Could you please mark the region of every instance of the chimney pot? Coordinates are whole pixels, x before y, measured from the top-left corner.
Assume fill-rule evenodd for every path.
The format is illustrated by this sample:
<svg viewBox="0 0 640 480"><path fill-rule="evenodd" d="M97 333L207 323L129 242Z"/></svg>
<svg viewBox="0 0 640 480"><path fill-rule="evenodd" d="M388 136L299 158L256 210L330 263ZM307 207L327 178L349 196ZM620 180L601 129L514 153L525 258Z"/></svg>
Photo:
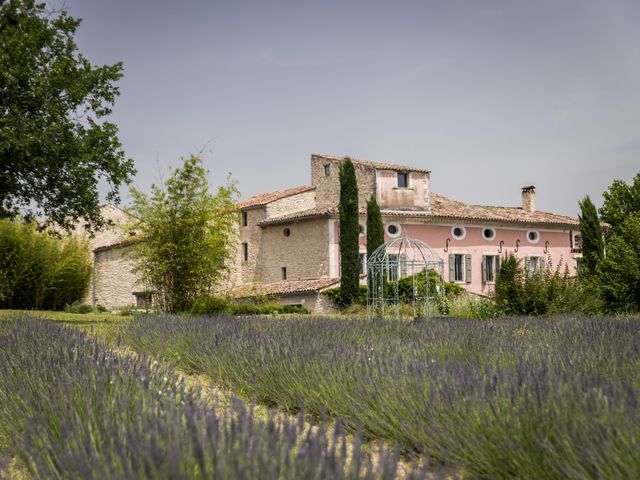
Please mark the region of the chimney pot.
<svg viewBox="0 0 640 480"><path fill-rule="evenodd" d="M535 186L532 185L528 186L522 187L522 208L525 212L532 213L536 212L535 197Z"/></svg>

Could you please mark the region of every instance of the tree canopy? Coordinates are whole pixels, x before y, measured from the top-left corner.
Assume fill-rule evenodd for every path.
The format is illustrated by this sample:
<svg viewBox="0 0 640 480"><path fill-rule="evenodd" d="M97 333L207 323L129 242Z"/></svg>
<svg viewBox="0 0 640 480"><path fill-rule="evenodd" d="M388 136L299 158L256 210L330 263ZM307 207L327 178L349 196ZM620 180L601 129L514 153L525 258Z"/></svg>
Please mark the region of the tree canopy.
<svg viewBox="0 0 640 480"><path fill-rule="evenodd" d="M82 217L88 228L101 226L99 184L107 185L106 201L119 202L119 186L127 183L135 172L132 160L126 159L114 124L104 120L119 93L116 82L122 75L122 64L95 66L78 51L73 37L81 20L70 17L65 11L49 12L45 4L29 0L0 0L0 218L22 214L27 220L34 217L46 217L47 221L39 224L54 223L69 229Z"/></svg>
<svg viewBox="0 0 640 480"><path fill-rule="evenodd" d="M195 300L209 294L217 283L223 279L228 267L228 261L235 252L232 237L238 224L238 215L234 203L237 193L235 183L230 179L213 194L209 192L208 173L203 166L200 158L193 155L184 160L181 167L173 171L171 177L162 185L152 185L150 196L132 188L133 204L130 211L138 220L132 228L136 235L136 271L140 273L145 287L151 289L155 302L166 312L177 312L189 309Z"/></svg>

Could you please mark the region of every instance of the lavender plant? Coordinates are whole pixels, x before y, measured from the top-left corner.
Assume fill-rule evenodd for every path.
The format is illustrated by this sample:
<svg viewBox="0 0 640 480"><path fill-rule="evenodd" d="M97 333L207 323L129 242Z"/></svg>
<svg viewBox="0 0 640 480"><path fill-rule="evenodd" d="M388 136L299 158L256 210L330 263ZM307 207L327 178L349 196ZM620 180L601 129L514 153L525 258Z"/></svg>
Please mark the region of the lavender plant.
<svg viewBox="0 0 640 480"><path fill-rule="evenodd" d="M640 478L640 411L637 404L640 391L640 318L518 318L484 321L445 319L420 320L410 323L324 319L212 318L179 318L167 316L135 319L124 338L135 350L158 354L188 372L206 374L216 383L247 398L295 412L300 408L318 416L332 415L352 430L363 431L368 438L387 438L400 443L406 451L417 451L479 477L502 478Z"/></svg>
<svg viewBox="0 0 640 480"><path fill-rule="evenodd" d="M229 479L233 478L256 479L390 479L396 477L398 458L397 451L381 449L376 460L364 453L357 438L350 445L338 426L330 436L323 423L316 429L305 428L303 415L297 421L270 417L266 420L256 419L252 408L239 400L221 411L203 397L198 389L186 386L174 372L143 355L136 357L109 349L104 343L88 337L78 330L24 316L15 316L0 322L0 449L2 453L18 457L32 478L73 479ZM424 472L416 470L409 473L408 478L423 478Z"/></svg>

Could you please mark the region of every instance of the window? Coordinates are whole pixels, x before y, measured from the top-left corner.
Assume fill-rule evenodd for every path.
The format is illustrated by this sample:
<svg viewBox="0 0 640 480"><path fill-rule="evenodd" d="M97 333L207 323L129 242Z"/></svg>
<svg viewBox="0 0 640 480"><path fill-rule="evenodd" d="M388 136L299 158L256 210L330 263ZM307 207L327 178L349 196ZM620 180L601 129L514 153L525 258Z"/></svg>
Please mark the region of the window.
<svg viewBox="0 0 640 480"><path fill-rule="evenodd" d="M530 256L525 258L525 268L528 275L530 276L539 271L543 271L545 267L544 258L539 256Z"/></svg>
<svg viewBox="0 0 640 480"><path fill-rule="evenodd" d="M247 242L243 242L242 245L242 257L244 262L247 262L248 260L248 244Z"/></svg>
<svg viewBox="0 0 640 480"><path fill-rule="evenodd" d="M398 172L397 175L397 184L398 188L408 188L408 182L409 180L408 173L404 172Z"/></svg>
<svg viewBox="0 0 640 480"><path fill-rule="evenodd" d="M496 235L495 229L487 227L483 228L482 235L483 233L483 238L490 241L494 239Z"/></svg>
<svg viewBox="0 0 640 480"><path fill-rule="evenodd" d="M449 254L449 281L452 282L463 283L461 282L470 283L472 279L471 262L471 254Z"/></svg>
<svg viewBox="0 0 640 480"><path fill-rule="evenodd" d="M242 226L245 227L248 225L248 215L246 211L242 211Z"/></svg>
<svg viewBox="0 0 640 480"><path fill-rule="evenodd" d="M459 226L454 226L451 231L451 235L457 240L463 240L466 236L466 231L465 227Z"/></svg>
<svg viewBox="0 0 640 480"><path fill-rule="evenodd" d="M390 254L387 256L388 266L388 281L394 281L398 280L399 262L399 256L396 254Z"/></svg>
<svg viewBox="0 0 640 480"><path fill-rule="evenodd" d="M401 234L401 229L400 225L396 224L388 224L386 228L386 230L387 234L391 237L397 237Z"/></svg>
<svg viewBox="0 0 640 480"><path fill-rule="evenodd" d="M282 267L282 280L287 280L287 269L286 267Z"/></svg>
<svg viewBox="0 0 640 480"><path fill-rule="evenodd" d="M285 237L289 237L291 233L291 232L290 228L286 227L288 228L284 228L283 233L283 234Z"/></svg>
<svg viewBox="0 0 640 480"><path fill-rule="evenodd" d="M366 230L364 225L363 224L359 224L359 235L362 236L364 235Z"/></svg>
<svg viewBox="0 0 640 480"><path fill-rule="evenodd" d="M538 231L528 231L527 234L527 240L530 242L528 243L535 244L539 242L540 236Z"/></svg>
<svg viewBox="0 0 640 480"><path fill-rule="evenodd" d="M576 272L579 273L583 271L584 266L582 257L579 257L575 258L575 264Z"/></svg>
<svg viewBox="0 0 640 480"><path fill-rule="evenodd" d="M324 174L326 177L330 176L331 172L331 165L329 164L325 164L324 167Z"/></svg>
<svg viewBox="0 0 640 480"><path fill-rule="evenodd" d="M359 271L360 275L362 275L366 274L366 266L367 268L366 261L366 253L360 253L359 255L360 263L360 267Z"/></svg>
<svg viewBox="0 0 640 480"><path fill-rule="evenodd" d="M572 236L572 243L571 248L575 250L580 250L581 248L581 235L578 233L574 233Z"/></svg>
<svg viewBox="0 0 640 480"><path fill-rule="evenodd" d="M497 272L499 271L500 261L500 257L497 255L485 255L483 258L483 283L494 283L496 280Z"/></svg>

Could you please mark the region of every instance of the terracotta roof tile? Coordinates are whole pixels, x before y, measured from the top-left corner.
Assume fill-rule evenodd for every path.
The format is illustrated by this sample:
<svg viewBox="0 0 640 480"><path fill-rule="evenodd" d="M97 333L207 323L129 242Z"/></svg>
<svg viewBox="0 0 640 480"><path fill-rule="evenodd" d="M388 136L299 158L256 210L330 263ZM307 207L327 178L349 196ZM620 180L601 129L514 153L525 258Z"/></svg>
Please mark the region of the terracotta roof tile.
<svg viewBox="0 0 640 480"><path fill-rule="evenodd" d="M386 209L382 211L382 215L387 215L411 217L419 217L435 221L447 219L455 219L477 221L504 222L562 226L576 226L580 224L577 218L540 211L529 213L518 207L508 207L473 205L450 199L442 195L430 193L432 212L419 209L390 210ZM317 217L338 215L338 207L323 207L296 212L264 220L258 224L264 226L303 220ZM365 210L361 209L361 214L366 214Z"/></svg>
<svg viewBox="0 0 640 480"><path fill-rule="evenodd" d="M307 185L281 190L264 193L242 200L236 203L236 206L241 209L263 206L274 201L301 193L313 190L315 187Z"/></svg>
<svg viewBox="0 0 640 480"><path fill-rule="evenodd" d="M435 217L461 218L472 220L486 220L525 223L544 224L567 225L579 225L578 219L568 216L545 212L537 211L531 213L526 211L519 207L487 206L468 204L454 200L439 194L431 193L430 195L432 212L431 215Z"/></svg>
<svg viewBox="0 0 640 480"><path fill-rule="evenodd" d="M336 278L319 278L321 279L299 280L293 280L283 281L265 284L256 284L244 285L221 292L236 298L246 298L266 295L285 294L290 294L321 290L337 284L340 280Z"/></svg>
<svg viewBox="0 0 640 480"><path fill-rule="evenodd" d="M427 169L403 165L375 162L358 159L350 157L354 165L360 165L374 168L382 170L392 170L408 172L417 172L428 173L431 171ZM312 154L312 156L318 157L330 160L343 160L348 157L344 157L321 154Z"/></svg>

